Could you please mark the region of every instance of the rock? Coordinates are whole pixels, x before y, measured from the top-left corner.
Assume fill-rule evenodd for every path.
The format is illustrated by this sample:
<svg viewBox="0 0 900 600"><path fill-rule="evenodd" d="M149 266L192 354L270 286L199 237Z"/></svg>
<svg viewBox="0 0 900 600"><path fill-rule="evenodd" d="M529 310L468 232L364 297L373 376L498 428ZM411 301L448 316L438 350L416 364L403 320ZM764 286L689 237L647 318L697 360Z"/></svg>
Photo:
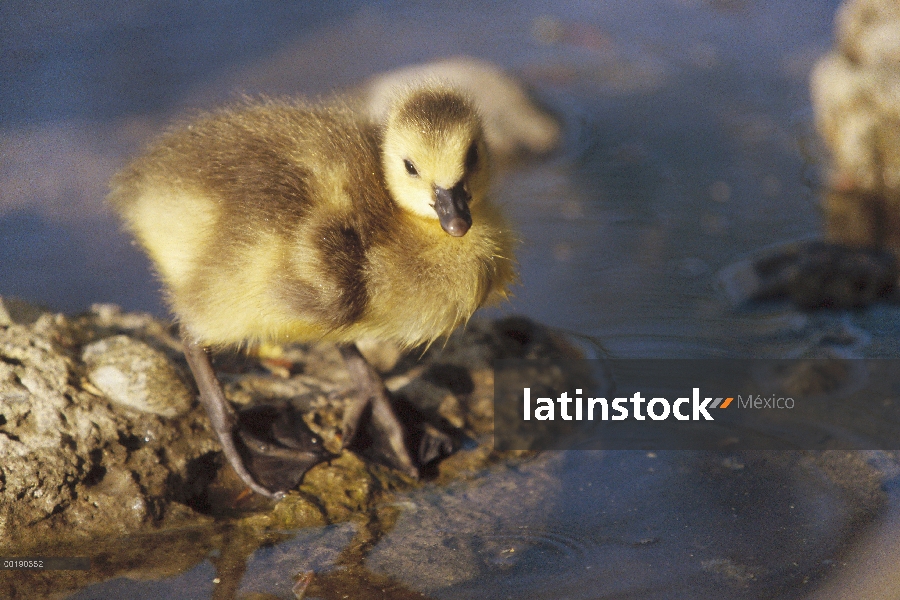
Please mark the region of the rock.
<svg viewBox="0 0 900 600"><path fill-rule="evenodd" d="M812 72L811 89L816 125L830 152L832 160L832 182L844 188L853 187L870 191L877 190L884 186L896 190L900 184L897 157L897 137L889 125L900 116L900 103L897 96L900 76L896 68L888 69L880 65L860 65L838 51L833 51L819 61Z"/></svg>
<svg viewBox="0 0 900 600"><path fill-rule="evenodd" d="M467 93L473 98L484 120L486 142L493 153L501 155L509 155L522 151L540 154L550 151L556 147L560 138L560 128L554 119L542 111L530 100L520 84L494 64L468 57L456 57L450 59L398 69L372 78L365 85L362 92L366 109L374 120L380 121L386 116L396 88L421 80L438 80L443 81Z"/></svg>
<svg viewBox="0 0 900 600"><path fill-rule="evenodd" d="M811 94L816 127L830 154L828 181L823 200L825 241L791 243L768 251L762 255L727 268L720 275L720 281L731 301L737 305L749 301L788 298L802 309L862 307L880 300L900 301L900 270L897 262L900 257L900 5L894 0L844 0L835 18L836 43L834 49L819 60L811 72Z"/></svg>
<svg viewBox="0 0 900 600"><path fill-rule="evenodd" d="M816 126L828 149L831 159L829 178L830 191L825 200L827 239L841 244L891 249L900 254L900 4L892 0L848 0L839 8L836 18L836 48L818 61L811 75L811 92Z"/></svg>
<svg viewBox="0 0 900 600"><path fill-rule="evenodd" d="M900 4L892 0L850 0L843 3L836 13L835 26L838 45L842 53L857 64L869 66L881 66L891 69L900 69L900 38L897 34L900 21Z"/></svg>
<svg viewBox="0 0 900 600"><path fill-rule="evenodd" d="M14 323L21 324L30 324L37 320L40 315L46 311L40 307L15 298L5 297L7 298L0 297L0 327L6 327Z"/></svg>
<svg viewBox="0 0 900 600"><path fill-rule="evenodd" d="M823 203L826 240L853 248L866 248L889 251L900 258L900 195L886 190L873 192L856 189L827 189Z"/></svg>
<svg viewBox="0 0 900 600"><path fill-rule="evenodd" d="M99 333L88 318L71 319L45 312L30 325L13 324L0 329L0 455L0 549L21 551L39 544L53 546L65 541L128 533L150 526L161 526L181 520L187 506L198 500L215 474L210 461L218 447L199 408L176 420L119 409L89 389L80 357L85 340ZM187 509L194 523L203 516Z"/></svg>
<svg viewBox="0 0 900 600"><path fill-rule="evenodd" d="M375 369L381 373L386 373L392 370L396 365L400 358L402 353L400 349L396 344L372 339L364 339L357 342L357 347L366 359Z"/></svg>
<svg viewBox="0 0 900 600"><path fill-rule="evenodd" d="M147 314L126 313L111 305L96 305L89 314L70 317L43 312L26 324L12 321L0 327L0 527L0 552L42 552L69 546L108 566L102 571L91 570L91 578L135 569L134 563L99 549L118 547L118 537L165 532L174 527L210 527L210 516L231 516L260 532L259 545L269 532L357 519L417 482L341 449L341 422L346 398L355 393L338 352L329 344L288 345L280 356L303 366L273 375L256 356L214 356L227 397L245 413L268 406L292 408L333 454L340 455L311 469L297 489L276 505L266 498L244 495L244 486L221 458L219 444L211 432L206 415L182 377L185 368L173 327ZM436 469L441 482L464 476L504 456L490 449L493 414L492 360L504 357L573 356L574 349L560 336L525 319L512 318L494 322L475 321L452 335L445 345L390 358L397 401L408 403L423 420L423 426L453 431L473 441ZM4 595L5 579L0 575L0 596Z"/></svg>
<svg viewBox="0 0 900 600"><path fill-rule="evenodd" d="M772 249L757 257L731 265L720 272L719 281L732 304L739 305L753 301L789 299L802 309L831 308L851 308L865 306L879 300L897 300L895 285L900 273L896 258L889 252L867 248L856 248L819 241L788 243Z"/></svg>
<svg viewBox="0 0 900 600"><path fill-rule="evenodd" d="M171 418L184 415L190 410L194 396L185 383L182 375L162 352L156 350L144 343L124 335L119 335L95 342L85 347L82 358L87 368L88 380L114 402L139 411Z"/></svg>

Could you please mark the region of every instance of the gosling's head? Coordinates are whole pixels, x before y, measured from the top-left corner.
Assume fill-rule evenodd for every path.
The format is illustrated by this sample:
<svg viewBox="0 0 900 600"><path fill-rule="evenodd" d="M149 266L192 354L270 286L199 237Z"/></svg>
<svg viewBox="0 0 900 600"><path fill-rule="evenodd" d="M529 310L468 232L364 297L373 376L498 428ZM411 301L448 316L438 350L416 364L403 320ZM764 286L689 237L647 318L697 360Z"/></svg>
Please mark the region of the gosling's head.
<svg viewBox="0 0 900 600"><path fill-rule="evenodd" d="M383 161L387 185L398 205L419 216L438 221L445 232L454 237L465 236L472 224L470 207L482 200L488 188L488 165L481 120L472 102L458 92L443 86L435 85L404 92L394 103L385 124Z"/></svg>

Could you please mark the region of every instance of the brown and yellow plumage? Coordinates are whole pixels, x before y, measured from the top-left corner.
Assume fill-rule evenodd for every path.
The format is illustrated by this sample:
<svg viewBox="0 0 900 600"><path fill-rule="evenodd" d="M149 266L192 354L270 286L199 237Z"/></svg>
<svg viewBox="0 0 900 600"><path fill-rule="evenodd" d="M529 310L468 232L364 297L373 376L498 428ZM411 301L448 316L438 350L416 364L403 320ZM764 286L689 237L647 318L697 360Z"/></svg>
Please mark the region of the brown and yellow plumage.
<svg viewBox="0 0 900 600"><path fill-rule="evenodd" d="M205 115L166 134L114 179L110 201L154 263L182 329L185 352L205 406L231 466L251 489L273 497L295 485L305 471L325 456L309 435L297 431L295 440L281 446L282 434L262 437L244 428L219 385L205 348L263 342L325 340L337 342L360 394L344 413L343 440L346 448L371 414L368 439L377 459L414 476L422 465L451 450L451 438L432 430L413 447L377 374L361 355L354 342L366 338L390 340L407 347L431 342L465 322L480 305L505 296L515 276L512 255L513 236L488 196L489 168L481 122L470 100L446 87L430 84L401 91L385 122L376 125L338 102L320 106L274 101L247 103Z"/></svg>
<svg viewBox="0 0 900 600"><path fill-rule="evenodd" d="M174 312L195 338L209 345L233 345L247 342L319 339L348 342L367 337L391 339L409 347L448 334L487 300L504 295L513 277L511 232L487 196L487 166L479 119L470 103L451 90L433 87L406 92L384 126L373 125L339 104L321 107L272 101L241 105L207 115L166 135L115 179L111 201L158 268ZM431 206L433 185L451 187L464 178L469 182L472 227L464 237L453 237L443 231ZM403 159L414 161L420 177L413 178L404 170ZM466 155L473 143L480 162L466 166Z"/></svg>

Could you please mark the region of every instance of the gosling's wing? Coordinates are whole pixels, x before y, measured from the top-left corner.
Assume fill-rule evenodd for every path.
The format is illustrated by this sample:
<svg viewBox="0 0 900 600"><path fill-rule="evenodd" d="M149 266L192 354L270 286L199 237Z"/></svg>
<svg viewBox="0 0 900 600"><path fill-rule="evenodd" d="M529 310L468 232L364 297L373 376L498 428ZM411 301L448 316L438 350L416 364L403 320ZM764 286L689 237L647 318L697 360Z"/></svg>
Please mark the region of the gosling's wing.
<svg viewBox="0 0 900 600"><path fill-rule="evenodd" d="M114 179L110 201L148 252L168 286L176 289L185 287L201 264L211 264L221 272L234 254L252 244L254 238L276 235L288 224L303 219L314 199L312 170L316 165L303 161L311 152L301 132L310 115L300 109L284 106L254 106L207 115L189 125L173 129Z"/></svg>
<svg viewBox="0 0 900 600"><path fill-rule="evenodd" d="M249 339L304 339L322 337L353 324L366 305L363 265L366 246L382 220L360 217L357 212L379 212L371 207L387 203L380 175L378 148L373 130L364 128L339 108L313 112L282 105L267 105L213 115L167 135L146 156L136 162L118 178L111 200L149 253L168 288L173 309L197 337L209 343L236 344Z"/></svg>

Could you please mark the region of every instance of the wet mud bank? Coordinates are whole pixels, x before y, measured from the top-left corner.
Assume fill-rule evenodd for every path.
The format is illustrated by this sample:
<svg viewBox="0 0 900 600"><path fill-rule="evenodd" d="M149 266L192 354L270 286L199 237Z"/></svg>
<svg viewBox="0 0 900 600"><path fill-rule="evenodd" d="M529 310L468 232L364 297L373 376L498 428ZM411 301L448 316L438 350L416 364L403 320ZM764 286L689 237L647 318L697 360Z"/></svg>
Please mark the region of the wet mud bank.
<svg viewBox="0 0 900 600"><path fill-rule="evenodd" d="M345 399L355 393L338 351L328 344L259 349L249 353L217 354L215 362L229 399L247 415L293 409L333 456L307 473L299 487L278 503L249 493L223 460L182 356L176 328L147 314L123 312L114 305L97 305L87 314L72 316L50 313L12 299L2 299L0 314L0 470L0 555L91 556L90 572L0 572L0 596L54 595L153 564L153 578L180 572L214 553L233 552L235 535L246 557L261 545L285 538L284 530L353 521L375 531L394 519L397 509L385 509L397 493L423 484L341 448L340 429ZM397 402L429 424L452 433L460 450L430 468L425 481L442 483L460 479L514 453L501 456L492 450L493 406L493 362L496 358L577 356L578 350L558 334L520 317L477 322L451 336L445 345L403 356L388 346L369 345L365 352L380 369Z"/></svg>

